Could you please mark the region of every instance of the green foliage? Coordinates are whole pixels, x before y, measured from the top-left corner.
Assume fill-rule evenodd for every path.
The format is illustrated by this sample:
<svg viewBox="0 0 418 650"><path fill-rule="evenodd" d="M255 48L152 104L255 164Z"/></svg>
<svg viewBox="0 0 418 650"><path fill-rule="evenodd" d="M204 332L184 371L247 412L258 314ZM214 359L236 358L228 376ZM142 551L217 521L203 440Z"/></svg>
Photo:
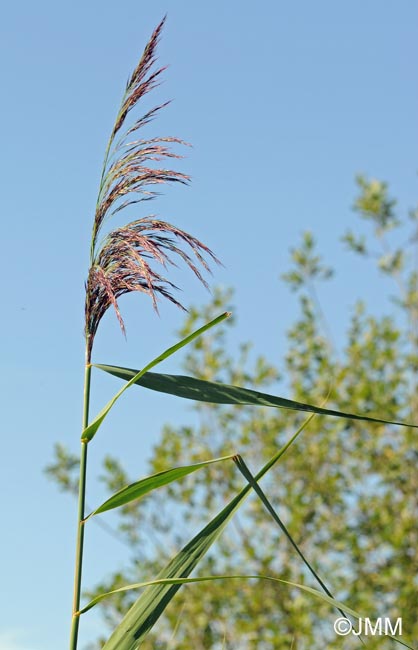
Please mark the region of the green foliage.
<svg viewBox="0 0 418 650"><path fill-rule="evenodd" d="M312 566L324 578L334 597L370 617L402 617L404 641L418 638L416 598L418 567L418 532L416 521L418 487L416 434L414 429L321 417L315 417L279 464L263 480L261 489ZM397 314L372 315L361 302L356 304L346 330L345 342L337 349L330 344L327 324L318 297L317 281L331 278L331 272L316 251L312 235L305 234L300 248L292 252L293 267L284 278L299 293L300 315L288 332L288 350L278 369L262 356L254 358L249 343L242 344L237 355L228 352L234 319L229 319L188 346L183 370L197 379L251 387L255 391L290 394L294 400L319 405L332 387L326 408L357 413L375 413L385 419L418 422L417 380L418 360L418 276L415 267L416 213L411 213L412 232L401 246L398 242L407 227L396 212L396 202L390 198L386 184L359 178L355 209L373 228L372 238L351 231L343 238L349 249L394 281ZM300 590L260 580L236 582L223 580L185 585L140 648L144 649L192 649L293 650L360 647L355 637L336 637L332 628L335 614L325 602L313 601ZM85 596L90 597L154 577L195 530L210 520L242 490L242 477L230 463L218 463L154 492L148 499L127 503L120 509L118 535L132 546L132 564L126 571L115 573ZM199 417L197 426L164 427L148 467L152 475L177 465L191 464L239 452L255 471L269 460L302 422L298 412L195 402L194 407ZM200 564L199 574L234 574L273 575L288 582L315 586L287 537L270 519L261 500L251 496ZM184 338L223 309L231 309L232 292L216 290L211 305L190 310L179 336ZM131 591L122 591L100 603L105 621L113 627L137 597ZM48 471L63 489L72 490L75 459L61 447ZM116 458L106 458L102 476L111 494L132 481ZM368 637L366 647L384 649L394 647L390 639Z"/></svg>
<svg viewBox="0 0 418 650"><path fill-rule="evenodd" d="M332 277L333 273L332 269L324 265L320 256L315 253L315 241L311 232L307 231L303 233L302 242L299 248L293 248L291 251L291 256L294 263L294 268L289 272L282 275L283 278L293 290L297 290L304 286L308 286L311 291L313 287L312 283L319 280L326 280Z"/></svg>
<svg viewBox="0 0 418 650"><path fill-rule="evenodd" d="M379 235L399 225L399 221L395 213L396 201L388 196L388 184L374 179L369 182L364 176L360 175L356 179L360 192L354 206L362 218L370 220L374 225L376 234Z"/></svg>

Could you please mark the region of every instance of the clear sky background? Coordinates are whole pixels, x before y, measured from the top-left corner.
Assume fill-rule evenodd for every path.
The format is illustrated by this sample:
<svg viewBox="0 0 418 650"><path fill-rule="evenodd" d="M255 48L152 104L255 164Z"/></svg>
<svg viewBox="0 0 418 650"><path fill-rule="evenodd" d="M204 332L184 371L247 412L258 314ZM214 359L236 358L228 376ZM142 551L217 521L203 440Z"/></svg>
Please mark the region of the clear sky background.
<svg viewBox="0 0 418 650"><path fill-rule="evenodd" d="M374 0L262 1L162 2L75 0L71 3L21 1L3 4L0 17L2 116L1 195L2 279L1 357L2 437L0 472L2 526L0 564L0 650L56 650L67 646L71 600L76 511L72 498L61 495L42 473L58 440L77 451L80 431L83 364L83 292L93 211L103 153L125 83L155 25L169 12L159 52L161 64L170 64L164 82L150 101L175 100L153 125L153 135L175 135L194 144L181 167L193 176L191 188L169 188L150 210L195 235L215 250L226 268L216 269L212 283L236 287L237 339L255 341L255 349L278 361L284 351L284 334L297 312L297 301L278 279L289 266L289 249L307 228L315 231L320 249L339 273L321 295L337 341L341 339L354 298L363 297L374 311L388 310L385 292L369 269L343 253L340 237L353 220L354 176L358 171L389 181L404 211L417 203L417 3ZM182 422L191 417L186 408L163 396L134 393L121 402L95 441L91 465L92 477L105 451L119 456L137 476L146 471L145 460L165 421ZM139 367L173 342L183 316L171 305L162 306L160 319L154 315L146 298L131 296L121 301L127 324L128 344L119 333L115 316L109 312L98 335L95 360ZM118 543L92 527L88 534L86 586L123 563L126 553ZM185 303L203 303L209 296L186 271L175 277L183 285ZM95 378L94 413L120 384L105 376ZM82 640L95 639L100 620L92 613L82 622ZM90 488L89 499L94 505L103 497L98 486ZM181 357L166 362L164 371L177 371Z"/></svg>

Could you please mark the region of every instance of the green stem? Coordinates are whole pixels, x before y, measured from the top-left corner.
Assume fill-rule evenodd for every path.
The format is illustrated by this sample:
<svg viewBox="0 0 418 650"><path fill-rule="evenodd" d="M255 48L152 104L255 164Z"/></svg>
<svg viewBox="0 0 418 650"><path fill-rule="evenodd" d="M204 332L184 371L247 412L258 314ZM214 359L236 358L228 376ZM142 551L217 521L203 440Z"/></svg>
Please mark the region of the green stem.
<svg viewBox="0 0 418 650"><path fill-rule="evenodd" d="M87 449L88 441L82 440L81 446L80 469L78 504L78 519L74 582L73 605L70 641L70 650L76 650L78 637L80 601L84 539L86 478L87 460ZM88 425L90 393L91 367L90 360L87 359L85 370L84 386L83 407L83 422L82 420L83 431Z"/></svg>

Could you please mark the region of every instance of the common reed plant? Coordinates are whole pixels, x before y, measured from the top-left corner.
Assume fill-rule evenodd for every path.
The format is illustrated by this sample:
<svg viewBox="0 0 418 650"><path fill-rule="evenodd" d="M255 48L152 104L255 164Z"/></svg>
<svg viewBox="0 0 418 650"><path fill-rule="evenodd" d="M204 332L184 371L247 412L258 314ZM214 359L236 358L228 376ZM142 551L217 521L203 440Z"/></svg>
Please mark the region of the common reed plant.
<svg viewBox="0 0 418 650"><path fill-rule="evenodd" d="M175 137L140 139L140 130L155 118L166 104L156 106L140 117L131 119L143 99L159 82L164 68L156 68L156 50L164 23L163 19L153 33L129 80L106 148L93 224L90 251L90 266L86 282L84 399L81 444L73 607L69 650L77 650L80 618L101 600L119 591L141 589L142 593L104 645L104 650L134 650L138 648L181 586L190 582L232 579L243 580L252 577L298 588L336 608L342 616L361 617L358 613L334 599L330 590L295 542L259 485L259 481L282 457L316 414L381 423L386 421L375 415L345 413L247 389L188 377L151 372L152 368L230 316L225 312L176 343L138 370L105 364L92 364L95 337L102 319L109 308L113 310L124 334L125 328L118 301L122 295L137 292L147 295L157 312L159 298L165 298L184 310L175 293L176 288L166 275L172 265L181 260L206 287L204 273L210 270L209 264L219 262L213 252L195 237L154 215L144 216L104 233L105 223L130 206L140 206L157 195L156 186L173 183L188 184L189 176L164 166L181 157L173 149L176 145L185 146L185 142ZM100 426L118 399L132 384L183 398L219 404L233 404L291 409L309 413L308 417L293 435L254 476L238 453L222 458L205 458L191 465L169 468L124 487L86 515L87 451ZM177 553L157 577L140 584L127 585L113 592L101 594L81 607L82 572L85 529L89 519L130 502L212 464L232 461L245 480L245 487ZM275 576L190 576L251 491L259 497L267 513L279 528L319 586L318 590L302 584L297 585ZM93 367L121 378L124 382L122 387L93 419L89 415L90 392Z"/></svg>
<svg viewBox="0 0 418 650"><path fill-rule="evenodd" d="M164 21L163 19L155 30L128 82L105 152L93 224L90 251L90 266L86 283L85 314L85 375L78 514L78 527L71 646L75 648L77 643L84 535L85 497L88 444L102 420L89 428L89 405L91 378L91 358L95 337L101 320L109 307L113 307L121 329L125 334L125 325L118 306L118 298L124 294L135 292L146 293L151 299L153 307L157 311L157 297L165 297L183 310L182 304L174 297L172 290L177 288L159 269L175 264L175 257L182 259L203 284L207 286L200 269L208 271L209 267L204 255L218 262L212 251L197 239L179 228L152 215L138 219L111 231L99 240L105 221L129 206L150 200L156 196L155 186L170 183L186 183L189 179L187 175L157 164L166 160L180 158L170 147L174 144L185 144L176 137L140 139L136 136L141 128L151 121L166 104L156 106L127 126L127 118L144 96L157 85L164 68L155 69L156 49Z"/></svg>

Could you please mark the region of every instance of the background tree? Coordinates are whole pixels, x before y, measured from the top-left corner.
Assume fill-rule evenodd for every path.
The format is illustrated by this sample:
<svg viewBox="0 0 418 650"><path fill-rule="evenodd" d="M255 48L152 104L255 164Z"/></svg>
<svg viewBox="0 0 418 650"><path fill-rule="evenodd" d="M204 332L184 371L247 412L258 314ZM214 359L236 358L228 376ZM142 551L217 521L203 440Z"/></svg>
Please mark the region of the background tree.
<svg viewBox="0 0 418 650"><path fill-rule="evenodd" d="M385 183L359 177L355 211L373 227L369 239L349 231L342 238L349 251L376 263L381 273L395 280L397 315L371 315L363 302L355 303L343 346L332 343L329 328L318 297L317 284L333 275L316 252L313 234L305 232L300 246L292 251L292 268L283 278L299 297L300 315L287 334L288 350L279 368L262 356L254 356L249 343L240 344L238 354L229 353L233 324L231 320L194 343L185 359L184 370L192 376L291 395L296 400L320 403L331 390L327 406L343 411L377 413L383 418L417 422L418 320L417 211L411 212L408 237L398 245L393 245L406 231ZM402 617L405 639L418 639L417 607L418 543L418 488L416 432L409 429L316 417L277 467L261 483L298 544L338 598L370 616ZM243 649L274 650L334 647L352 648L360 646L354 637L336 637L333 631L334 611L304 595L269 583L222 581L183 587L143 648ZM113 574L89 595L153 576L200 524L207 521L244 483L235 468L219 465L158 492L148 499L121 508L118 533L133 549L130 569ZM150 459L149 473L160 471L166 467L239 452L255 472L303 421L297 412L193 404L198 419L196 426L165 427ZM199 570L203 573L242 573L275 574L287 580L311 584L311 578L283 535L272 524L259 501L252 497L231 523ZM211 304L202 309L191 308L179 335L184 336L231 304L232 292L216 289ZM46 469L63 490L74 491L76 461L66 449L57 445L55 461ZM111 493L132 481L116 458L105 457L101 479ZM105 620L114 625L135 597L127 593L104 602L101 606ZM371 648L390 648L394 643L381 637L367 640Z"/></svg>

